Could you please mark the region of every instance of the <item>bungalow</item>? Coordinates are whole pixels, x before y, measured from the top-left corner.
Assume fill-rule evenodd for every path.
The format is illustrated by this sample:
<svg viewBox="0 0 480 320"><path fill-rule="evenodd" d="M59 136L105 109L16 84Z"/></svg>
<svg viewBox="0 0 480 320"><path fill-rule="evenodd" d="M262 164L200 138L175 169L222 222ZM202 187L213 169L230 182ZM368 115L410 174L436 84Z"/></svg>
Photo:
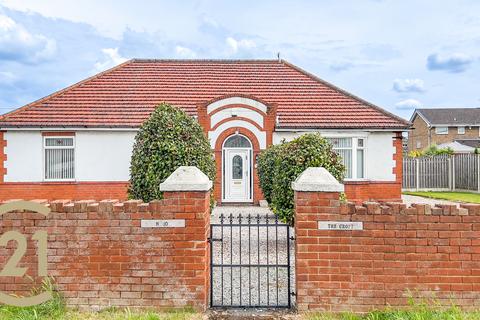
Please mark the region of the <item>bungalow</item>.
<svg viewBox="0 0 480 320"><path fill-rule="evenodd" d="M259 153L270 145L294 138L307 132L318 132L328 138L342 157L347 169L345 184L347 197L352 200L400 200L402 173L402 133L410 126L407 121L328 83L288 62L280 60L155 60L133 59L4 115L0 119L0 199L20 198L25 199L126 199L129 176L129 163L135 135L140 125L160 102L167 102L184 110L202 125L214 151L217 167L217 180L215 184L215 197L219 203L258 203L262 196L256 173L256 160Z"/></svg>

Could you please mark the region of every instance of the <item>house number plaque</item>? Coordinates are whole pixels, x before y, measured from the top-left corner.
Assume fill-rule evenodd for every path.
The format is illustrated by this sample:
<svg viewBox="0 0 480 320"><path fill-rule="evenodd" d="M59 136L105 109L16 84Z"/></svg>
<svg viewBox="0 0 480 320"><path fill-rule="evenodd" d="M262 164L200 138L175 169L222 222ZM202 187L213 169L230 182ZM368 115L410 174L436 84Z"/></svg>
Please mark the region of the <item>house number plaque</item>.
<svg viewBox="0 0 480 320"><path fill-rule="evenodd" d="M185 226L185 220L183 219L173 219L169 220L141 220L141 227L144 228L184 228Z"/></svg>

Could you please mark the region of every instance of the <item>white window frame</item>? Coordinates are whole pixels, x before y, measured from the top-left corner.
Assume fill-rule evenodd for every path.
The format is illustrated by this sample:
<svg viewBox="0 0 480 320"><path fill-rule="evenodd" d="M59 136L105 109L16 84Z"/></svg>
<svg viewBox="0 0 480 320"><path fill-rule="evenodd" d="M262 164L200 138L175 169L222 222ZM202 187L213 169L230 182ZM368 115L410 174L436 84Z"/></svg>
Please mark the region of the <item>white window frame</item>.
<svg viewBox="0 0 480 320"><path fill-rule="evenodd" d="M466 129L465 126L461 126L457 127L457 134L462 135L464 135L466 133Z"/></svg>
<svg viewBox="0 0 480 320"><path fill-rule="evenodd" d="M447 135L449 133L449 129L448 126L437 126L439 127L435 127L435 133L438 135ZM445 129L445 131L441 131L440 129Z"/></svg>
<svg viewBox="0 0 480 320"><path fill-rule="evenodd" d="M50 182L67 182L76 181L76 175L77 171L76 164L76 141L75 136L57 135L52 136L43 136L42 160L43 164L42 165L42 173L43 181ZM67 179L47 179L45 174L46 170L46 166L45 151L48 149L73 149L74 165L74 177ZM54 146L46 146L46 139L64 139L67 138L72 138L72 146L62 146L58 147Z"/></svg>
<svg viewBox="0 0 480 320"><path fill-rule="evenodd" d="M356 138L353 138L353 142L356 143L354 144L352 152L356 153L353 159L354 160L355 168L352 173L352 177L354 173L355 175L355 180L359 181L364 180L366 180L366 147L367 143L366 138L360 137ZM361 178L358 177L357 166L357 151L359 150L363 150L363 177ZM363 140L363 146L361 147L358 146L358 142L359 138Z"/></svg>
<svg viewBox="0 0 480 320"><path fill-rule="evenodd" d="M367 146L368 144L367 137L363 136L338 136L324 136L328 139L333 138L339 138L352 139L352 148L332 148L335 150L341 149L346 150L352 150L352 178L345 178L344 181L364 181L368 180L367 163L367 154L368 150ZM358 178L357 169L357 150L362 148L363 152L363 168L364 178ZM358 140L361 139L364 141L363 147L359 148L358 145Z"/></svg>

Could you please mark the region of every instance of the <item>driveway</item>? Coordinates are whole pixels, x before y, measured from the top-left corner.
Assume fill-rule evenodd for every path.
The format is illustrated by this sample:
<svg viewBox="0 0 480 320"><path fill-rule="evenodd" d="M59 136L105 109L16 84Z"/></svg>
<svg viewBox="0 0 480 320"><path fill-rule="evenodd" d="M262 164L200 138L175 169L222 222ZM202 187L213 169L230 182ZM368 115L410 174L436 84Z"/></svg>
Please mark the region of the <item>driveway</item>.
<svg viewBox="0 0 480 320"><path fill-rule="evenodd" d="M402 199L405 204L410 205L413 203L424 204L428 204L432 206L434 206L437 204L448 204L459 205L459 202L455 202L447 200L435 199L409 195L402 195Z"/></svg>

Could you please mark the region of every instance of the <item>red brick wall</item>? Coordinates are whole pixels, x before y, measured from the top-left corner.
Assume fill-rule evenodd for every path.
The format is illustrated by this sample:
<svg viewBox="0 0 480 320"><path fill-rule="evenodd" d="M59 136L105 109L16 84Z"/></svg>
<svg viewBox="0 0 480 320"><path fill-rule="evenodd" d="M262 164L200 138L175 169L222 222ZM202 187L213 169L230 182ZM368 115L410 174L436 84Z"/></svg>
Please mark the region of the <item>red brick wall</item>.
<svg viewBox="0 0 480 320"><path fill-rule="evenodd" d="M403 306L407 304L407 297L436 297L440 303L448 305L453 301L465 307L477 306L480 295L480 205L464 205L460 208L445 206L432 208L427 205L418 205L408 208L404 204L394 203L381 204L368 202L361 206L353 204L341 204L338 200L339 193L295 192L296 267L297 301L299 310L317 310L362 312L387 306ZM362 221L364 230L344 231L318 230L318 221Z"/></svg>
<svg viewBox="0 0 480 320"><path fill-rule="evenodd" d="M85 308L123 306L165 308L190 306L204 310L207 304L209 283L209 253L206 240L209 233L210 208L209 203L209 192L165 192L165 199L147 204L132 200L123 203L109 200L99 202L87 201L56 201L49 203L52 211L47 219L36 213L8 213L0 217L0 234L10 230L17 230L25 234L32 234L37 230L48 230L48 275L54 277L57 287L65 296L69 305ZM27 294L32 286L31 281L24 278L0 277L0 292ZM141 219L185 219L186 228L140 228ZM35 243L28 237L29 248L19 267L29 266L27 274L34 277L38 284ZM0 247L0 269L4 266L7 257L12 256L14 245L12 240L7 248Z"/></svg>
<svg viewBox="0 0 480 320"><path fill-rule="evenodd" d="M86 199L100 200L105 199L113 199L126 200L127 196L128 182L54 182L36 183L9 182L5 183L0 183L0 201L11 199L23 199L27 200L38 199L46 199L50 200L67 199L79 200Z"/></svg>
<svg viewBox="0 0 480 320"><path fill-rule="evenodd" d="M5 161L7 160L7 156L5 152L5 147L7 146L7 142L4 138L5 131L0 131L0 183L3 183L4 181L4 176L6 175L7 171L5 167Z"/></svg>
<svg viewBox="0 0 480 320"><path fill-rule="evenodd" d="M396 151L394 155L393 154L393 159L395 162L395 166L392 170L396 177L396 182L401 186L403 178L403 142L402 133L400 132L396 132L396 135L393 141L393 145L394 145Z"/></svg>
<svg viewBox="0 0 480 320"><path fill-rule="evenodd" d="M401 201L401 183L394 182L361 181L357 182L345 182L345 193L348 200L353 202L360 203L372 200L385 202L388 201Z"/></svg>

